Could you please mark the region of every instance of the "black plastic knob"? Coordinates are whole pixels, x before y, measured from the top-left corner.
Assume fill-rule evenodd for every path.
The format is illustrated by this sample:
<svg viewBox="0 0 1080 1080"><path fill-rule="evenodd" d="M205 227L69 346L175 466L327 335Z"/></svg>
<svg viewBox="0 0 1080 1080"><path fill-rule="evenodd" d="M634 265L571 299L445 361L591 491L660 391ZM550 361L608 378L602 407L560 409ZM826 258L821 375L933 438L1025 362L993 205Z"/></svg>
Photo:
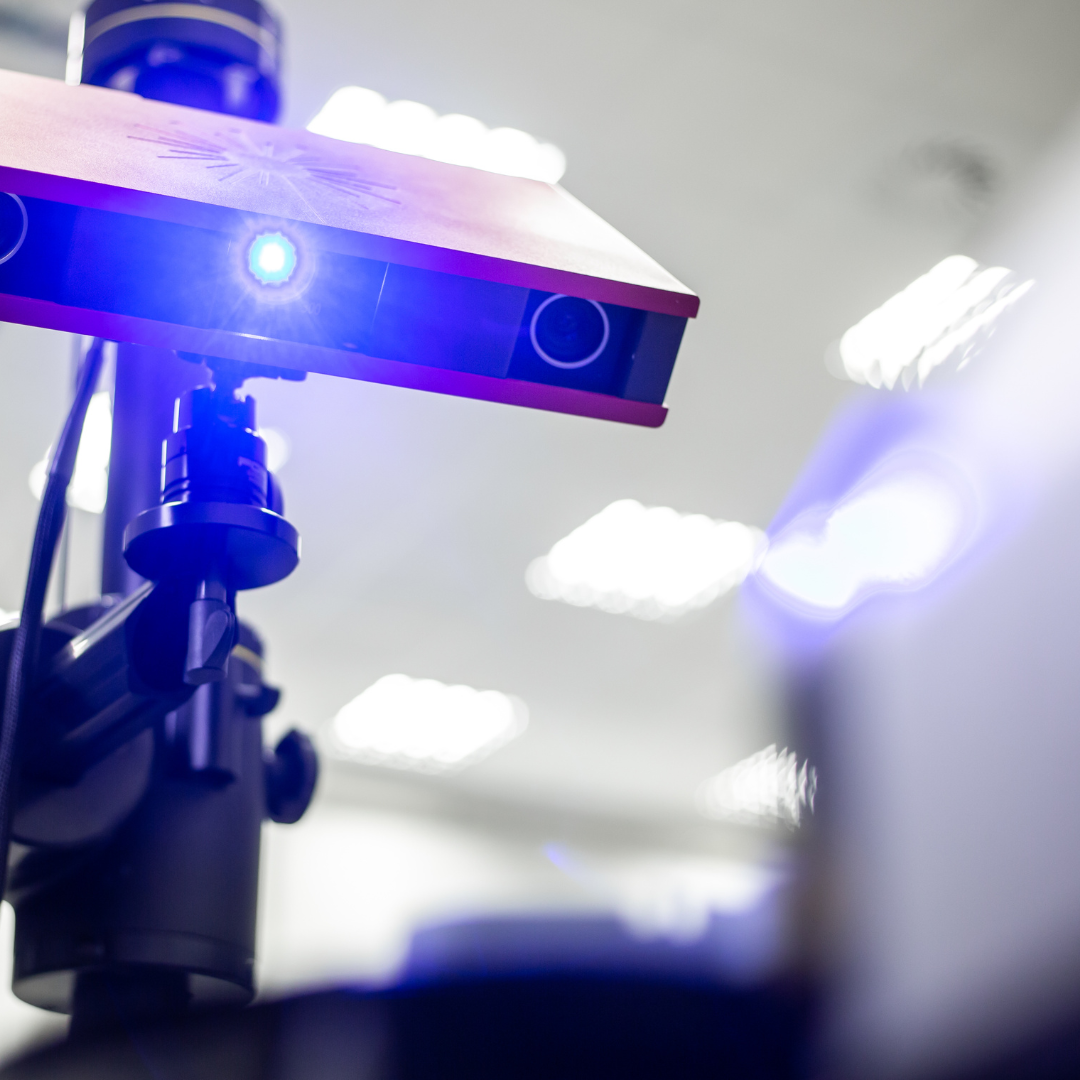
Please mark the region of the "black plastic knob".
<svg viewBox="0 0 1080 1080"><path fill-rule="evenodd" d="M294 728L282 738L265 764L267 817L278 823L293 824L301 818L310 804L318 778L319 767L317 754L310 738Z"/></svg>

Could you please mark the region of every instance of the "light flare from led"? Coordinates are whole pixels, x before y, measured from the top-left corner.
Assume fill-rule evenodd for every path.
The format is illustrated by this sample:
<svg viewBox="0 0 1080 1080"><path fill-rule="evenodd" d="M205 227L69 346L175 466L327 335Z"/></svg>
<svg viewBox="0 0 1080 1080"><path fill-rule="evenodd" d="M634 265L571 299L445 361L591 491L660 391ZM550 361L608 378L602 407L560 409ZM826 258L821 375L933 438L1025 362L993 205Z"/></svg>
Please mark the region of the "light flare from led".
<svg viewBox="0 0 1080 1080"><path fill-rule="evenodd" d="M714 520L700 514L681 514L667 507L646 507L632 498L614 502L554 545L549 553L528 565L525 584L536 597L652 620L670 620L706 605L738 585L755 566L765 545L762 531L736 522Z"/></svg>
<svg viewBox="0 0 1080 1080"><path fill-rule="evenodd" d="M999 316L1031 288L1033 281L1020 281L1016 275L1002 267L983 267L967 256L951 255L847 331L839 341L839 353L844 375L852 381L890 390L899 384L908 389L916 380L921 388L932 371L953 360L958 370L964 367L991 332Z"/></svg>
<svg viewBox="0 0 1080 1080"><path fill-rule="evenodd" d="M883 589L910 589L922 585L943 567L958 550L963 539L968 513L965 501L952 480L927 468L894 473L860 489L839 504L822 522L820 515L806 515L773 540L758 570L759 579L797 605L828 617L844 612L869 593Z"/></svg>
<svg viewBox="0 0 1080 1080"><path fill-rule="evenodd" d="M415 679L399 673L382 677L341 709L331 724L331 738L334 748L343 756L369 764L429 773L456 771L478 761L521 734L527 725L527 710L520 700L494 690L480 691L464 685L447 685L432 679Z"/></svg>
<svg viewBox="0 0 1080 1080"><path fill-rule="evenodd" d="M249 251L249 268L254 277L265 285L279 285L288 281L296 267L297 255L295 245L280 232L258 235L253 242Z"/></svg>
<svg viewBox="0 0 1080 1080"><path fill-rule="evenodd" d="M562 151L551 143L542 143L526 132L511 128L490 129L480 120L461 114L438 115L428 106L409 100L388 101L377 91L350 85L335 92L308 126L310 131L338 139L497 173L556 183L566 171L566 158Z"/></svg>

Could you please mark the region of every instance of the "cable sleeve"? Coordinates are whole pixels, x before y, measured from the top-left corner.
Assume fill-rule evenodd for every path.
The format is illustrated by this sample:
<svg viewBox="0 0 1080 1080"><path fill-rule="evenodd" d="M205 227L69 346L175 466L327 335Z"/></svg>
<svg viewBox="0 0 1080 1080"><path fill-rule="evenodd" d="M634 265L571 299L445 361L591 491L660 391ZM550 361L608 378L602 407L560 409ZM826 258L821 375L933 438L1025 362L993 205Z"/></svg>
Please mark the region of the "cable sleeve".
<svg viewBox="0 0 1080 1080"><path fill-rule="evenodd" d="M41 637L45 601L53 561L65 518L67 490L72 477L87 410L103 364L104 340L94 339L85 356L78 376L75 395L50 464L35 531L19 625L15 634L8 666L2 716L0 720L0 898L6 887L11 827L18 784L18 758L24 709L32 684Z"/></svg>

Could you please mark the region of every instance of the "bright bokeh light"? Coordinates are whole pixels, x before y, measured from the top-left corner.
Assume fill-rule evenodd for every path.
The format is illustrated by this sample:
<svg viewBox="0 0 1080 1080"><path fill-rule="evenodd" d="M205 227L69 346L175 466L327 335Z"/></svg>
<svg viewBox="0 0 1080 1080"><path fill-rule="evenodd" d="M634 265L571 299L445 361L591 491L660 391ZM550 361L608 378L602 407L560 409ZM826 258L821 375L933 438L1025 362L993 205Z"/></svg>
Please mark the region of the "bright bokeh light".
<svg viewBox="0 0 1080 1080"><path fill-rule="evenodd" d="M804 814L813 811L817 785L816 770L805 761L800 765L794 753L773 744L724 770L701 785L697 793L697 804L701 813L712 818L746 824L798 826Z"/></svg>
<svg viewBox="0 0 1080 1080"><path fill-rule="evenodd" d="M762 531L734 522L713 520L701 514L682 514L665 507L648 508L630 499L614 502L554 545L549 554L533 561L525 572L528 589L537 597L649 619L671 619L705 605L739 584L756 565L765 544Z"/></svg>
<svg viewBox="0 0 1080 1080"><path fill-rule="evenodd" d="M868 593L884 588L897 589L918 587L935 574L958 550L965 528L966 506L954 483L943 475L926 470L910 470L885 477L844 500L824 521L799 521L772 541L757 573L766 583L801 606L828 616L844 612Z"/></svg>
<svg viewBox="0 0 1080 1080"><path fill-rule="evenodd" d="M259 235L253 242L249 252L249 270L262 283L268 285L278 285L287 281L296 267L297 255L295 245L280 232Z"/></svg>
<svg viewBox="0 0 1080 1080"><path fill-rule="evenodd" d="M87 410L73 474L67 495L67 505L95 514L103 513L106 503L109 463L111 448L112 418L111 397L107 390L93 395ZM29 487L39 501L43 494L52 447L48 447L44 458L35 464L29 474Z"/></svg>
<svg viewBox="0 0 1080 1080"><path fill-rule="evenodd" d="M308 130L338 139L492 172L556 183L566 170L565 154L553 144L540 142L525 132L511 128L490 129L479 120L462 114L437 115L429 106L406 100L389 102L376 91L350 85L335 92L308 126Z"/></svg>
<svg viewBox="0 0 1080 1080"><path fill-rule="evenodd" d="M481 759L525 731L528 713L521 701L493 690L479 691L464 685L449 686L432 679L414 679L402 674L385 675L341 709L333 721L331 734L334 747L345 756L371 764L431 773L457 770Z"/></svg>
<svg viewBox="0 0 1080 1080"><path fill-rule="evenodd" d="M906 390L917 380L920 388L933 370L952 360L961 369L990 334L1000 314L1029 290L1033 281L1020 282L1014 274L1002 267L981 268L972 258L957 255L947 258L847 331L838 346L845 375L853 381L891 390L900 382Z"/></svg>

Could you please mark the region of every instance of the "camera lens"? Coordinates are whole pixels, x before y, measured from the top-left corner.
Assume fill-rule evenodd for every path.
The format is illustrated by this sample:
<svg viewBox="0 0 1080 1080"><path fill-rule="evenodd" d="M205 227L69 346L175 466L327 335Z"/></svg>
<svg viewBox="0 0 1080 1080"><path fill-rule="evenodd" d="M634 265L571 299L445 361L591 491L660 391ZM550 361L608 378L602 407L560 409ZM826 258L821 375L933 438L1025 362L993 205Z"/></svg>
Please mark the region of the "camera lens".
<svg viewBox="0 0 1080 1080"><path fill-rule="evenodd" d="M0 263L5 262L17 253L25 238L27 229L27 216L24 204L16 195L0 192Z"/></svg>
<svg viewBox="0 0 1080 1080"><path fill-rule="evenodd" d="M594 301L562 295L555 295L544 300L536 309L530 327L530 338L535 351L548 363L556 367L567 369L583 367L597 359L606 347L610 334L610 327L607 315L602 306Z"/></svg>

